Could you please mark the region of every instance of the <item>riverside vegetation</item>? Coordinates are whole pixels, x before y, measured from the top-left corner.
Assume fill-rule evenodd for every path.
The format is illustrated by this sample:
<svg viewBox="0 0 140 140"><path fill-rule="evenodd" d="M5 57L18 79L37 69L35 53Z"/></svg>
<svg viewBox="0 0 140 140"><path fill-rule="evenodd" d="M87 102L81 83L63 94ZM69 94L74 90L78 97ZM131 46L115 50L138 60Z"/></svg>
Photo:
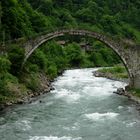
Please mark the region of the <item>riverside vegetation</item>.
<svg viewBox="0 0 140 140"><path fill-rule="evenodd" d="M110 79L121 80L121 81L125 80L123 81L127 80L128 80L129 76L128 78L128 73L126 69L123 65L116 65L113 67L100 69L96 72L95 73L96 76L102 77L106 77Z"/></svg>
<svg viewBox="0 0 140 140"><path fill-rule="evenodd" d="M115 66L107 68L102 68L98 70L93 73L95 75L93 76L99 77L103 77L113 80L117 80L121 81L128 82L129 79L127 70L126 69L123 65L115 65ZM139 104L140 104L140 89L129 88L127 86L125 90L122 88L117 89L117 91L113 92L120 95L123 95L127 97L133 101Z"/></svg>
<svg viewBox="0 0 140 140"><path fill-rule="evenodd" d="M49 82L59 75L64 70L70 68L83 68L88 67L111 66L120 63L119 57L115 55L113 51L100 42L96 40L92 40L89 38L84 39L82 38L67 37L62 39L69 41L63 47L57 43L57 40L53 40L45 44L34 52L32 56L31 56L21 72L21 66L24 56L24 49L19 46L19 44L14 43L14 40L19 40L21 44L23 40L37 35L46 31L54 30L61 27L72 28L76 27L101 32L114 37L123 39L124 41L136 43L140 43L140 22L139 17L140 11L139 9L140 5L140 1L138 0L133 1L127 0L124 2L121 0L105 0L101 1L95 0L70 0L66 1L52 0L36 0L38 1L30 0L1 0L0 5L0 44L1 52L6 52L5 54L1 53L0 60L0 104L5 104L16 103L20 99L30 95L31 91L35 92L45 87L44 86L42 77L47 76L46 82L47 82L49 87ZM83 52L79 44L81 42L87 42L91 45L91 50L87 52Z"/></svg>
<svg viewBox="0 0 140 140"><path fill-rule="evenodd" d="M24 57L24 53L22 49L20 49L15 45L10 47L10 49L5 57L1 57L0 60L0 67L1 73L0 86L1 84L0 93L0 97L1 103L7 103L21 101L18 99L20 99L30 95L27 95L31 93L31 91L35 92L41 89L44 88L45 83L44 83L42 88L42 83L44 79L42 81L42 76L47 77L48 81L50 81L57 77L57 76L63 72L63 70L73 68L80 68L105 66L109 66L113 64L117 64L121 61L119 59L114 53L111 49L105 47L104 48L102 43L98 42L99 41L94 42L94 46L91 46L91 48L90 52L86 52L82 50L80 46L76 43L72 43L67 45L63 47L59 45L54 41L44 44L41 48L36 50L25 65L24 70L20 71L21 67L21 63ZM21 60L21 62L20 61L16 62L17 60Z"/></svg>

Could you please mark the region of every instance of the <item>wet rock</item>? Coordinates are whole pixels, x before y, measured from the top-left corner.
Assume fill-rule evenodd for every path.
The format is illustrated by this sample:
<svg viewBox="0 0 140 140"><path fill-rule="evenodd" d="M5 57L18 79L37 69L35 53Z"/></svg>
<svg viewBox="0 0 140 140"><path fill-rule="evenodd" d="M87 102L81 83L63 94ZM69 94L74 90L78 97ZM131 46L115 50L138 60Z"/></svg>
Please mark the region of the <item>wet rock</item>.
<svg viewBox="0 0 140 140"><path fill-rule="evenodd" d="M54 87L50 87L50 90L55 90L55 88Z"/></svg>
<svg viewBox="0 0 140 140"><path fill-rule="evenodd" d="M0 111L3 111L5 107L5 105L0 105Z"/></svg>
<svg viewBox="0 0 140 140"><path fill-rule="evenodd" d="M13 104L11 102L7 102L6 105L7 106L11 106Z"/></svg>
<svg viewBox="0 0 140 140"><path fill-rule="evenodd" d="M12 105L17 104L22 104L31 103L37 100L38 99L37 97L47 93L51 91L51 90L55 90L53 86L52 88L51 82L55 81L53 80L50 81L47 77L46 74L42 73L41 73L38 78L39 78L40 82L40 83L39 87L37 91L33 91L29 90L27 92L24 96L25 97L21 97L19 100L18 98L15 100L8 102L3 105L0 105L0 111Z"/></svg>
<svg viewBox="0 0 140 140"><path fill-rule="evenodd" d="M39 103L42 103L42 100L40 100Z"/></svg>
<svg viewBox="0 0 140 140"><path fill-rule="evenodd" d="M113 92L119 95L125 95L125 90L122 88L118 88L117 91Z"/></svg>
<svg viewBox="0 0 140 140"><path fill-rule="evenodd" d="M104 77L104 76L101 72L97 71L93 72L93 75L96 77Z"/></svg>
<svg viewBox="0 0 140 140"><path fill-rule="evenodd" d="M20 99L16 102L19 104L24 104L25 100L24 99Z"/></svg>
<svg viewBox="0 0 140 140"><path fill-rule="evenodd" d="M126 87L125 85L125 90L128 91L131 89L131 85L127 85Z"/></svg>

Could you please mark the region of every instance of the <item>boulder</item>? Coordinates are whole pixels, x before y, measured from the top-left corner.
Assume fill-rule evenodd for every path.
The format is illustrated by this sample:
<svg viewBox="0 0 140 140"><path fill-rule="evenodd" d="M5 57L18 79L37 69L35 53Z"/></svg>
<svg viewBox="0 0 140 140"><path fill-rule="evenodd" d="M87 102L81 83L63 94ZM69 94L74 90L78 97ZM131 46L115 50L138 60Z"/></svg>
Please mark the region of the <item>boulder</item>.
<svg viewBox="0 0 140 140"><path fill-rule="evenodd" d="M125 95L125 90L122 88L118 88L117 91L113 92L119 95Z"/></svg>

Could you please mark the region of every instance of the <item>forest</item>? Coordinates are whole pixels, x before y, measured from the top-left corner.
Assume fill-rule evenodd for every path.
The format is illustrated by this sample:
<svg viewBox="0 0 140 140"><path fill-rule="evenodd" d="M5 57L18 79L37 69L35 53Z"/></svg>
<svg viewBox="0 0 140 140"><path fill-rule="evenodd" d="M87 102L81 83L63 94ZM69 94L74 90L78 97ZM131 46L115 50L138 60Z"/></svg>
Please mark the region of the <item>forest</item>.
<svg viewBox="0 0 140 140"><path fill-rule="evenodd" d="M139 18L140 12L140 0L101 0L103 1L95 0L60 0L12 0L1 0L0 3L0 73L0 103L4 104L5 103L10 102L14 100L16 102L18 97L19 98L26 95L28 90L37 91L40 85L40 81L39 77L40 73L42 73L47 76L49 80L53 80L66 69L77 68L97 67L104 66L112 66L121 62L120 58L109 48L102 43L96 40L89 38L84 38L66 37L67 43L63 46L57 43L57 42L63 38L58 38L47 43L42 45L41 47L34 52L27 62L22 71L20 70L24 56L24 49L17 43L14 42L17 40L26 40L35 36L42 34L42 33L52 31L63 28L75 28L86 29L106 34L106 35L136 43L140 43L140 22ZM89 51L82 50L80 44L81 42L85 44L91 46Z"/></svg>

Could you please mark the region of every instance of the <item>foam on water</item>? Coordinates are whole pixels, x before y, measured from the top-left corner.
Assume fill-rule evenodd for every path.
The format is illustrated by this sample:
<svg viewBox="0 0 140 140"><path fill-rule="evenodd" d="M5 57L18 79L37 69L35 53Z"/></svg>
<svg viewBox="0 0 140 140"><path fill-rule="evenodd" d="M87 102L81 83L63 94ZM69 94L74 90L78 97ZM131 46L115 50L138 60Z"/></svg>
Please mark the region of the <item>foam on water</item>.
<svg viewBox="0 0 140 140"><path fill-rule="evenodd" d="M110 80L109 80L105 82L104 83L104 79L101 80L100 78L101 81L99 82L100 81L96 82L98 81L93 81L93 82L90 86L90 83L88 86L84 87L83 92L85 94L89 96L104 98L104 97L111 96L116 89L117 88L113 88L113 85L110 84ZM118 82L117 83L117 84L114 82L117 87L118 88L122 87L122 83ZM102 83L102 87L101 85Z"/></svg>
<svg viewBox="0 0 140 140"><path fill-rule="evenodd" d="M100 113L96 112L96 113L89 114L85 114L85 117L91 120L96 121L102 121L103 120L116 118L119 114L118 113L110 112L104 113Z"/></svg>
<svg viewBox="0 0 140 140"><path fill-rule="evenodd" d="M49 106L53 104L53 102L51 101L44 104L47 106Z"/></svg>
<svg viewBox="0 0 140 140"><path fill-rule="evenodd" d="M0 124L4 124L2 123L5 122L5 118L1 117L0 118Z"/></svg>
<svg viewBox="0 0 140 140"><path fill-rule="evenodd" d="M133 106L131 101L127 100L127 98L122 98L112 93L121 87L123 88L126 84L122 82L110 80L105 78L94 77L92 72L98 69L77 69L75 70L69 70L64 72L63 76L58 77L55 82L52 83L56 89L45 95L43 95L37 100L31 104L27 104L16 106L11 109L4 115L0 116L0 140L114 140L140 140L140 119L139 114L134 106Z"/></svg>
<svg viewBox="0 0 140 140"><path fill-rule="evenodd" d="M65 136L61 137L53 136L46 137L48 136L33 136L35 137L30 137L30 139L28 140L82 140L82 138L81 137L75 138Z"/></svg>
<svg viewBox="0 0 140 140"><path fill-rule="evenodd" d="M135 122L133 122L126 124L126 127L132 127L136 124L137 124L136 120Z"/></svg>
<svg viewBox="0 0 140 140"><path fill-rule="evenodd" d="M61 87L61 89L54 90L53 93L57 93L56 98L66 98L67 101L76 101L83 95L87 97L87 95L90 96L103 98L108 96L112 95L114 90L116 90L116 88L124 87L125 86L125 82L123 86L122 83L123 82L109 80L105 78L101 78L95 77L93 75L93 71L96 69L88 69L88 71L87 73L87 69L81 70L78 69L74 70L67 70L63 75L63 77L61 77L53 84L56 86ZM77 89L76 93L72 91L72 90ZM80 89L78 94L77 90L78 91L78 86ZM72 89L71 90L67 90L70 89ZM86 83L86 87L85 85ZM112 83L114 84L111 84Z"/></svg>
<svg viewBox="0 0 140 140"><path fill-rule="evenodd" d="M78 122L76 122L70 127L68 127L64 126L63 129L66 130L71 131L71 130L75 131L80 129L80 124L79 126Z"/></svg>
<svg viewBox="0 0 140 140"><path fill-rule="evenodd" d="M119 110L125 108L122 106L118 106L118 108Z"/></svg>
<svg viewBox="0 0 140 140"><path fill-rule="evenodd" d="M70 90L65 89L62 89L54 91L58 94L55 95L55 98L59 99L60 99L60 98L65 100L63 101L65 101L69 103L70 102L74 102L80 99L81 95Z"/></svg>
<svg viewBox="0 0 140 140"><path fill-rule="evenodd" d="M100 97L109 96L113 94L113 91L109 92L109 91L107 92L105 91L110 89L99 88L101 87L90 87L88 86L83 89L83 93L84 93L89 96L98 97Z"/></svg>
<svg viewBox="0 0 140 140"><path fill-rule="evenodd" d="M80 82L85 82L92 79L89 79L92 77L93 79L92 73L89 72L88 74L86 71L82 70L84 71L82 71L78 69L74 70L67 70L63 75L63 77L57 79L59 80L53 84L56 86L58 85L61 86L59 85L63 86L67 86L68 85L70 87L76 86L74 85L77 84Z"/></svg>
<svg viewBox="0 0 140 140"><path fill-rule="evenodd" d="M82 69L80 70L71 70L65 71L64 75L57 78L57 79L53 84L55 89L48 94L40 96L38 100L31 104L27 104L20 106L15 107L13 111L9 110L6 114L0 117L0 140L64 140L128 140L139 140L140 136L140 118L138 113L133 105L126 98L122 98L112 93L121 87L123 88L126 84L122 82L110 80L105 78L93 77L93 71L98 69Z"/></svg>
<svg viewBox="0 0 140 140"><path fill-rule="evenodd" d="M31 128L30 121L26 120L21 120L23 121L18 121L16 122L16 126L20 129L22 129L24 131L30 130Z"/></svg>

